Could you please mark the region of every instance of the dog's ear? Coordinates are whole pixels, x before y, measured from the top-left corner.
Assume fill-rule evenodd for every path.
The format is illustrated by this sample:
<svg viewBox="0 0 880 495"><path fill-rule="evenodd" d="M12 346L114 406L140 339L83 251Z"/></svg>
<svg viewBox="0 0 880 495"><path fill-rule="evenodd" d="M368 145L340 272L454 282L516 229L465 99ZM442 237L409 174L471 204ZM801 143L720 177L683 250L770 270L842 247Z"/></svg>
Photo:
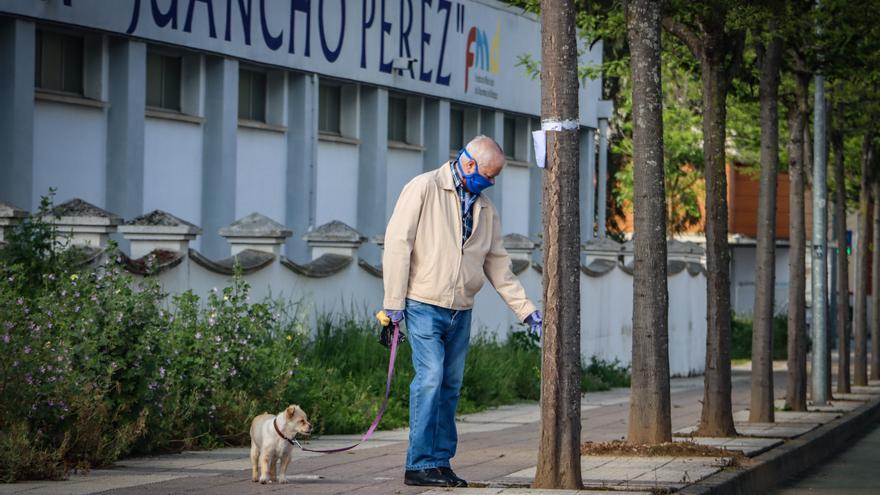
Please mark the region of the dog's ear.
<svg viewBox="0 0 880 495"><path fill-rule="evenodd" d="M293 418L295 414L298 407L299 406L293 405L289 405L286 410L286 416L289 418Z"/></svg>

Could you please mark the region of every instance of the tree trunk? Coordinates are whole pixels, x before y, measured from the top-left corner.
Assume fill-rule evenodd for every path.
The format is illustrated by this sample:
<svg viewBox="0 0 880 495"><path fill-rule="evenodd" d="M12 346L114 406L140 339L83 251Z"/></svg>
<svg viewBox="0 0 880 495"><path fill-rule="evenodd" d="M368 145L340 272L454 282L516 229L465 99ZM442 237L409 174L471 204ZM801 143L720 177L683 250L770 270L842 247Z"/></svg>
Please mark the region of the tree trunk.
<svg viewBox="0 0 880 495"><path fill-rule="evenodd" d="M627 34L630 48L633 85L633 116L634 246L632 372L628 435L628 442L634 444L655 444L672 441L668 348L668 308L665 189L664 181L662 102L660 65L661 59L660 4L651 0L632 0L626 2Z"/></svg>
<svg viewBox="0 0 880 495"><path fill-rule="evenodd" d="M835 113L834 126L831 131L831 143L834 154L835 191L834 214L837 218L836 231L835 235L838 247L837 258L837 317L836 324L838 331L838 352L837 393L850 393L850 352L849 343L850 339L849 304L848 257L846 250L846 206L844 146L843 137L841 129L843 122L839 102Z"/></svg>
<svg viewBox="0 0 880 495"><path fill-rule="evenodd" d="M778 92L782 54L782 38L776 37L775 22L771 22L770 29L774 37L765 48L759 46L759 61L761 68L760 88L759 92L761 137L760 153L761 169L756 257L756 281L753 324L752 347L751 401L749 422L774 422L773 371L772 367L773 345L773 322L775 275L776 207L779 144L778 127Z"/></svg>
<svg viewBox="0 0 880 495"><path fill-rule="evenodd" d="M872 314L871 337L870 380L880 380L880 284L880 249L880 178L875 174L872 181L873 199L873 232L872 255Z"/></svg>
<svg viewBox="0 0 880 495"><path fill-rule="evenodd" d="M542 18L542 120L562 122L563 130L546 132L546 168L543 185L544 239L544 334L542 364L541 405L542 417L537 469L533 487L540 488L581 489L580 442L581 421L580 416L580 247L578 147L578 68L575 29L575 10L571 0L543 0L541 4Z"/></svg>
<svg viewBox="0 0 880 495"><path fill-rule="evenodd" d="M721 437L735 436L731 400L731 321L730 288L730 255L728 243L728 216L725 150L726 124L726 100L728 81L725 73L724 18L716 16L703 21L703 54L701 62L703 113L703 150L705 166L706 200L707 311L707 345L703 403L699 428L700 436Z"/></svg>
<svg viewBox="0 0 880 495"><path fill-rule="evenodd" d="M805 291L806 284L805 253L806 236L805 231L804 173L804 133L808 109L807 98L809 87L809 75L797 74L795 89L795 103L788 111L789 131L789 141L788 145L790 189L790 253L789 257L790 271L788 321L788 367L786 391L786 408L795 411L806 411L806 392L807 388L806 365Z"/></svg>
<svg viewBox="0 0 880 495"><path fill-rule="evenodd" d="M873 127L874 119L872 119L863 141L861 163L860 192L858 216L858 235L856 247L855 295L854 308L854 329L853 385L864 386L868 384L867 373L867 308L868 250L868 212L870 191L869 186L869 180L870 166L873 159Z"/></svg>

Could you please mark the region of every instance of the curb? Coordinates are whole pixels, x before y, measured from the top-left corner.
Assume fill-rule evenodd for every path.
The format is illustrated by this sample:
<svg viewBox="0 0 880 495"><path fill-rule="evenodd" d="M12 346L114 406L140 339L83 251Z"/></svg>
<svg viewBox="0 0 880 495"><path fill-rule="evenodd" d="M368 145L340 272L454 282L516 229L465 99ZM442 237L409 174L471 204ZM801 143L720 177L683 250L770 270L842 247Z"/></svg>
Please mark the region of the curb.
<svg viewBox="0 0 880 495"><path fill-rule="evenodd" d="M880 417L880 398L873 400L854 410L799 437L795 438L752 459L754 466L732 470L724 470L698 482L681 489L678 493L690 495L724 495L764 493L776 487L792 477L831 456L847 445L852 437L867 428Z"/></svg>

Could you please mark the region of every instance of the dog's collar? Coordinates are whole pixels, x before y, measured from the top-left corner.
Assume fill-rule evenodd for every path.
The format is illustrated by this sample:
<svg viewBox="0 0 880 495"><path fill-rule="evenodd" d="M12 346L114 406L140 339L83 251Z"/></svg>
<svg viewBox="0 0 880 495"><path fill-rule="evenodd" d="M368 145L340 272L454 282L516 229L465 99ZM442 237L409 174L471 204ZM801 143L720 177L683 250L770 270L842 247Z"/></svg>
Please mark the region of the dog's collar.
<svg viewBox="0 0 880 495"><path fill-rule="evenodd" d="M292 445L297 446L299 446L298 442L294 439L289 438L284 435L277 425L277 417L273 417L273 426L278 435Z"/></svg>

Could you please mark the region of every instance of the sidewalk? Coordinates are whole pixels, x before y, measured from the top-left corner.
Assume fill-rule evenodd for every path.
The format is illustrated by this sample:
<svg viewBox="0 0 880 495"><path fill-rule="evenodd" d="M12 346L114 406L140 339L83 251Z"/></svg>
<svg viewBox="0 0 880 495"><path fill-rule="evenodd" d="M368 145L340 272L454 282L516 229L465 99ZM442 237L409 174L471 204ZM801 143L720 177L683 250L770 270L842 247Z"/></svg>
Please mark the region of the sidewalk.
<svg viewBox="0 0 880 495"><path fill-rule="evenodd" d="M248 448L230 448L157 457L121 460L113 469L94 470L87 475L72 475L68 481L23 483L0 486L0 493L51 494L81 494L106 492L124 494L169 493L208 493L212 495L277 492L302 494L383 493L408 494L506 494L543 493L537 490L524 490L534 477L539 433L539 411L537 403L502 407L462 417L458 420L460 439L458 454L453 461L456 471L475 488L450 490L433 490L405 486L402 481L407 430L377 432L372 440L347 453L328 455L296 452L288 470L289 485L261 485L250 482L250 465ZM582 472L586 490L578 493L602 493L627 494L677 490L720 471L730 463L729 458L586 456L582 458ZM776 424L742 423L747 417L749 375L735 370L733 381L733 403L740 437L729 439L677 438L743 452L751 457L807 432L871 400L880 399L880 385L855 389L853 395L815 412L802 413L778 412ZM596 441L622 439L627 432L629 389L587 394L582 401L582 439ZM676 379L672 381L673 431L686 436L699 419L703 377ZM359 435L323 436L309 443L312 448L334 448L357 442ZM783 397L784 372L778 372L774 378L776 397Z"/></svg>

